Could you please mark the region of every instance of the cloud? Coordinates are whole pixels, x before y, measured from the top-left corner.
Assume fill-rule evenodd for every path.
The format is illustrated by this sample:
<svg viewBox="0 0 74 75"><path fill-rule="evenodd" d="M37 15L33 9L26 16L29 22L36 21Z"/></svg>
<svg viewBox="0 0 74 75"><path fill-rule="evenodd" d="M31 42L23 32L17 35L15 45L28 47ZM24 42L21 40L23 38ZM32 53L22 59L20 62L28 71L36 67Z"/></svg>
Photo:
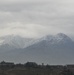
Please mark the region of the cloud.
<svg viewBox="0 0 74 75"><path fill-rule="evenodd" d="M27 37L31 37L32 34L32 37L37 37L42 36L48 34L55 34L61 32L65 33L72 37L74 37L74 28L73 30L74 26L74 7L73 9L74 5L74 1L72 0L0 0L0 36L12 34L17 34L21 33L19 34L23 36L24 34L26 38Z"/></svg>

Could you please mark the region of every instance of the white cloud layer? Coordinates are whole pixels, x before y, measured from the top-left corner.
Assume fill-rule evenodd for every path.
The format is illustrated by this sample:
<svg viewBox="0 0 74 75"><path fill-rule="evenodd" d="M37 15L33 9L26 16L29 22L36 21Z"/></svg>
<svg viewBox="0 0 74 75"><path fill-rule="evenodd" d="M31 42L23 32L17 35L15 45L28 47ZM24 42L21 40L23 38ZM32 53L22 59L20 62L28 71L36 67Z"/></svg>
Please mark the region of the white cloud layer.
<svg viewBox="0 0 74 75"><path fill-rule="evenodd" d="M17 34L18 36L18 34L22 36L29 37L37 37L42 36L48 34L54 34L62 32L67 34L71 37L73 38L74 36L74 32L73 34L74 30L74 0L0 0L0 36L8 35L13 34Z"/></svg>

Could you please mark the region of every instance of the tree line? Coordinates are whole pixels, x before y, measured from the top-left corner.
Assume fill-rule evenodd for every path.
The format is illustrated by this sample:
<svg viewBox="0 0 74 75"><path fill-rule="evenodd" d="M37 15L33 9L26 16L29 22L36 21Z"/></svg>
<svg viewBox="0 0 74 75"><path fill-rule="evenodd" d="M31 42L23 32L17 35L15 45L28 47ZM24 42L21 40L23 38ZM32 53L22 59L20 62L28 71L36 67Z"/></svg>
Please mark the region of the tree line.
<svg viewBox="0 0 74 75"><path fill-rule="evenodd" d="M21 75L22 72L23 74L24 75L74 75L74 65L47 65L49 64L45 65L44 64L43 62L41 65L36 63L37 62L27 62L24 64L18 63L20 64L16 64L12 62L8 62L2 61L0 64L0 75Z"/></svg>

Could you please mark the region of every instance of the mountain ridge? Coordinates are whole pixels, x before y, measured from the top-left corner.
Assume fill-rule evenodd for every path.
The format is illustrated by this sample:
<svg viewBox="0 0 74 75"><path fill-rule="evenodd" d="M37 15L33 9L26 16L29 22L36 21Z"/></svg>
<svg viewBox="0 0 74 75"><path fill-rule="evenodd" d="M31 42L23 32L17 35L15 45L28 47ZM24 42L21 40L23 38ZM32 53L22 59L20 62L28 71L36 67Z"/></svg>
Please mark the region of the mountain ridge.
<svg viewBox="0 0 74 75"><path fill-rule="evenodd" d="M72 39L70 38L66 35L62 33L60 33L54 36L52 35L48 35L41 38L37 39L30 40L30 42L28 42L26 47L20 48L22 47L18 48L13 48L13 47L6 51L2 53L0 53L0 59L6 60L10 60L16 62L21 62L30 61L34 61L38 63L42 63L45 62L43 63L58 64L65 64L74 63L74 59L73 61L74 55L74 41L70 40ZM1 47L0 50L1 52ZM13 50L10 50L11 49Z"/></svg>

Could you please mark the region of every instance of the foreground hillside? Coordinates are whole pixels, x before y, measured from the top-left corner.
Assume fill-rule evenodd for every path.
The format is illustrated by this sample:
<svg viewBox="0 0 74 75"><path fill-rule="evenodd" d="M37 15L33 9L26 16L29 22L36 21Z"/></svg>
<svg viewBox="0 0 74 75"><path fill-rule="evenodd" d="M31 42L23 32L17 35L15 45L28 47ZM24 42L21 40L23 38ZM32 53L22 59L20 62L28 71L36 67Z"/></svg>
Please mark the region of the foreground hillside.
<svg viewBox="0 0 74 75"><path fill-rule="evenodd" d="M43 65L45 64L39 65L34 62L28 62L24 64L16 64L8 62L4 62L4 61L0 63L0 75L74 75L74 65L65 65L67 66L59 65Z"/></svg>

